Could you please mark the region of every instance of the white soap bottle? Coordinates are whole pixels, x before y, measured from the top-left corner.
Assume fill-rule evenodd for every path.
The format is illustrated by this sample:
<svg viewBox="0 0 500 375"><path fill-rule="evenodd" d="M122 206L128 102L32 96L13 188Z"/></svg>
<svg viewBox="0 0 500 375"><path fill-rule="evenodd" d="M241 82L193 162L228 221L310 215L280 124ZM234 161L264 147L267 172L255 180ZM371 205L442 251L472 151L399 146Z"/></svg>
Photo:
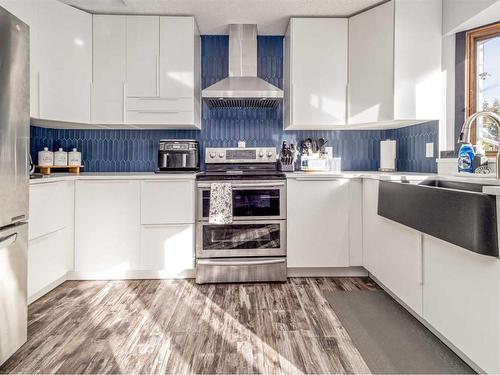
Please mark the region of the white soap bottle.
<svg viewBox="0 0 500 375"><path fill-rule="evenodd" d="M48 150L48 147L44 147L44 149L38 153L38 165L43 167L46 166L53 166L54 158L53 152Z"/></svg>
<svg viewBox="0 0 500 375"><path fill-rule="evenodd" d="M77 151L76 147L75 149L74 147L71 152L68 153L68 165L71 166L81 166L81 152Z"/></svg>
<svg viewBox="0 0 500 375"><path fill-rule="evenodd" d="M64 149L60 148L54 154L54 165L57 166L67 166L68 164L68 153L62 150Z"/></svg>

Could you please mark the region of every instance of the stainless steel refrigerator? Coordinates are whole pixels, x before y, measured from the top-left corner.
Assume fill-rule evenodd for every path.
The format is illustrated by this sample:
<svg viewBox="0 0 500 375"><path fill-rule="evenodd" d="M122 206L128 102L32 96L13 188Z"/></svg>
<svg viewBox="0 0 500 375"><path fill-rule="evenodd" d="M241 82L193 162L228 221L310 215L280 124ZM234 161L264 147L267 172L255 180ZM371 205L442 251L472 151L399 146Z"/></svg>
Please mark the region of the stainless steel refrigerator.
<svg viewBox="0 0 500 375"><path fill-rule="evenodd" d="M28 161L29 126L30 118L29 101L29 27L0 6L0 366L27 341L27 264L28 242L28 200L29 184Z"/></svg>

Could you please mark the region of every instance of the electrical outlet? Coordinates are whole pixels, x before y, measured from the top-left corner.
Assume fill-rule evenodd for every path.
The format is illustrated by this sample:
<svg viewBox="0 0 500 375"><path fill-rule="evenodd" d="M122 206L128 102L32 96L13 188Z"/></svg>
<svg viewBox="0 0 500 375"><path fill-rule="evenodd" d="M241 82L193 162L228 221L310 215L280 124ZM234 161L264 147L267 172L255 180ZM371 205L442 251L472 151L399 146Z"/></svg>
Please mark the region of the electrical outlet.
<svg viewBox="0 0 500 375"><path fill-rule="evenodd" d="M434 157L434 143L426 143L426 156L427 158L431 158Z"/></svg>

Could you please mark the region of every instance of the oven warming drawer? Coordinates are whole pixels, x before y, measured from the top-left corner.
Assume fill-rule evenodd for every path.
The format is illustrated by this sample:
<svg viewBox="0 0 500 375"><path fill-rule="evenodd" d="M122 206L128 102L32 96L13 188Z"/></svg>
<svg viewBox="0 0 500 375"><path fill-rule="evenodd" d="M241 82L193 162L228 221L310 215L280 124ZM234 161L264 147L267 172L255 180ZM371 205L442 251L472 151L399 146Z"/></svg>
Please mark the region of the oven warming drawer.
<svg viewBox="0 0 500 375"><path fill-rule="evenodd" d="M287 278L286 258L282 257L274 258L238 258L198 259L196 266L196 283L200 284L209 283L224 283L247 282L268 282L275 281L284 282Z"/></svg>

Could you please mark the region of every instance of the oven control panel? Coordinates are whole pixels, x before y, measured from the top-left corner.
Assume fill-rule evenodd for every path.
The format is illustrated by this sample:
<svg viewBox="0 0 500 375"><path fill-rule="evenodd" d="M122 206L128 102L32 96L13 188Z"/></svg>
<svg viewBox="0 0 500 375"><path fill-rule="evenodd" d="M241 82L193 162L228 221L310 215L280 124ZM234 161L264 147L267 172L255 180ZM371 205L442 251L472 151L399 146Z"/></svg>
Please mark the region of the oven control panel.
<svg viewBox="0 0 500 375"><path fill-rule="evenodd" d="M272 147L258 147L254 148L206 148L205 155L205 161L207 164L216 163L265 163L276 162L276 149Z"/></svg>

